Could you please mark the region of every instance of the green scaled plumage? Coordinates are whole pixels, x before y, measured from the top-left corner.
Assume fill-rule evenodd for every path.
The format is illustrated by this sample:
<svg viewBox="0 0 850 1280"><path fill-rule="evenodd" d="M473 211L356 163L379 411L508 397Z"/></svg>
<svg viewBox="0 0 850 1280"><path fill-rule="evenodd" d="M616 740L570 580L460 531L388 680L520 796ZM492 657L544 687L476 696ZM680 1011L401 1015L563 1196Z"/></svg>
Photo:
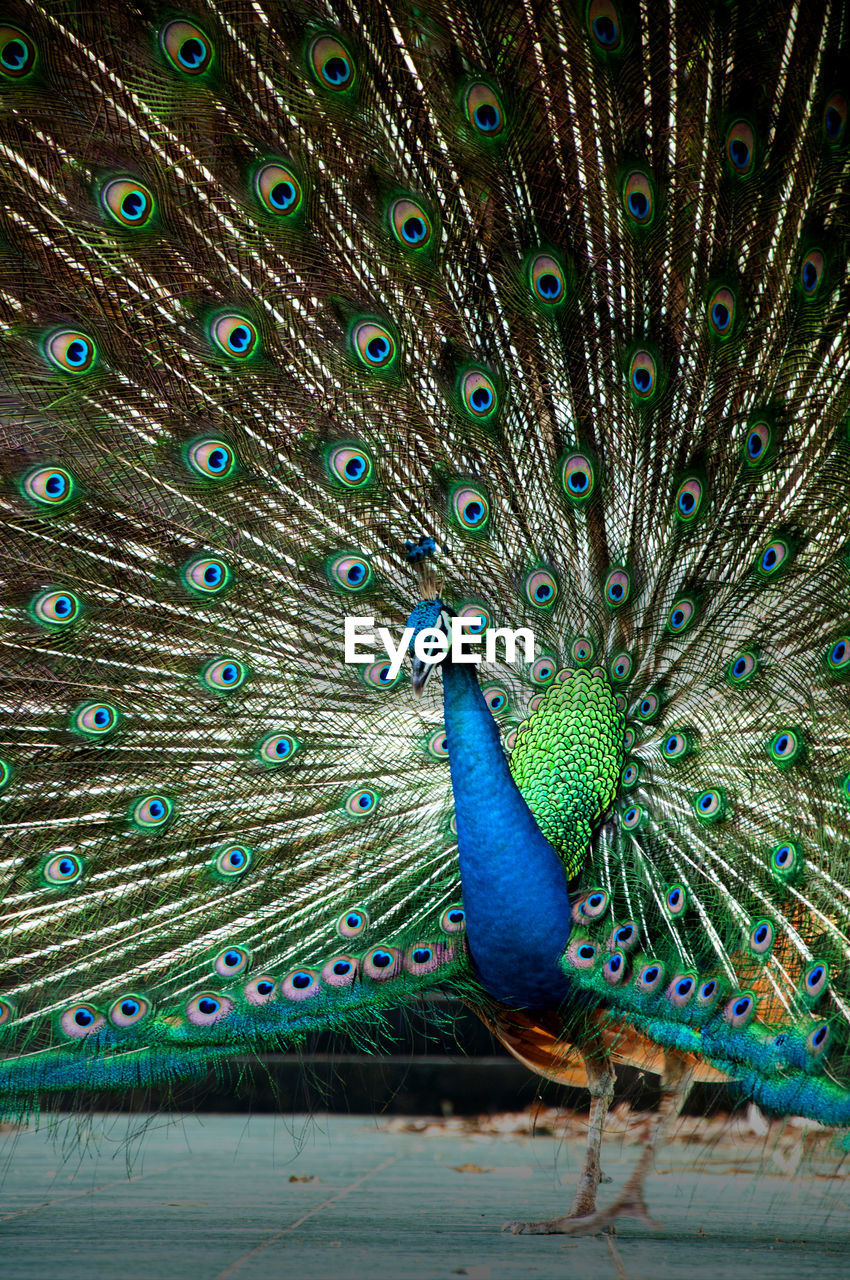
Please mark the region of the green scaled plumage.
<svg viewBox="0 0 850 1280"><path fill-rule="evenodd" d="M291 1046L321 1027L359 1035L388 1008L439 985L494 1017L466 946L442 706L433 690L419 703L379 647L360 665L343 661L345 617L368 617L397 637L416 597L404 540L430 534L439 545L440 596L460 615L535 632L535 661L485 663L480 678L526 801L572 877L573 927L563 972L613 1020L718 1067L766 1106L848 1124L850 984L850 550L850 300L843 238L848 216L846 8L683 4L312 3L81 4L15 0L0 27L0 355L3 365L0 823L0 1107L23 1113L49 1090L118 1088L198 1074L234 1053ZM562 1041L578 1040L586 1023L567 1003L559 1016Z"/></svg>

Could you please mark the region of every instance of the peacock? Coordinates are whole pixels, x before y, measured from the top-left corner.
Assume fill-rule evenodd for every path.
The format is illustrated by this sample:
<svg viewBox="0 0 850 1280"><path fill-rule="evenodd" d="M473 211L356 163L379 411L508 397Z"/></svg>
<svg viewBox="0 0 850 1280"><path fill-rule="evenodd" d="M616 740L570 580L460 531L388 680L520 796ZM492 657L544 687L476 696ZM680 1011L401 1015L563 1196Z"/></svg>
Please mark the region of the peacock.
<svg viewBox="0 0 850 1280"><path fill-rule="evenodd" d="M726 1079L764 1110L850 1126L850 280L848 276L850 11L842 0L640 0L100 0L7 0L0 16L0 356L2 360L0 1094L4 1114L27 1116L54 1092L118 1091L200 1077L236 1056L296 1047L320 1029L370 1042L388 1011L438 989L464 1000L528 1067L557 1081L573 1053L583 1056L592 1101L586 1159L570 1211L553 1221L510 1224L515 1232L599 1231L620 1213L645 1214L641 1180L694 1079ZM609 1208L596 1208L600 1145L617 1062L655 1063L663 1073L663 1101L633 1175Z"/></svg>

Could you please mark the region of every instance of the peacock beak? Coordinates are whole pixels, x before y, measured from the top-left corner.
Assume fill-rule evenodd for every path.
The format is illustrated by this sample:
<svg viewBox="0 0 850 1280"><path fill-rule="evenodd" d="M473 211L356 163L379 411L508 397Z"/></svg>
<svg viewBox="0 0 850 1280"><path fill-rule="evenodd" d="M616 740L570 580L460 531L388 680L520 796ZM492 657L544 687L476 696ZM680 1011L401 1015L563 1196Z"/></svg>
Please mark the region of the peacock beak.
<svg viewBox="0 0 850 1280"><path fill-rule="evenodd" d="M415 656L412 658L411 681L413 691L416 696L421 696L433 671L436 664L427 662Z"/></svg>

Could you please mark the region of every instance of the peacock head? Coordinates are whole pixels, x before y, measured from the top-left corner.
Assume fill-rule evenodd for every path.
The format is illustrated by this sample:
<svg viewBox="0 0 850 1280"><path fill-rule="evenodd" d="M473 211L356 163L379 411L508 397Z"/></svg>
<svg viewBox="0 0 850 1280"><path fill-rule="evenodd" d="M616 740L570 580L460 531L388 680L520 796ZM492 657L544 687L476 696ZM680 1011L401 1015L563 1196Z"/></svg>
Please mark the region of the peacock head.
<svg viewBox="0 0 850 1280"><path fill-rule="evenodd" d="M433 672L445 656L446 648L439 638L442 634L451 640L451 612L439 598L418 601L405 624L414 632L408 645L412 658L412 686L415 694L422 694ZM416 651L417 639L421 636L418 654Z"/></svg>
<svg viewBox="0 0 850 1280"><path fill-rule="evenodd" d="M431 536L423 536L418 539L405 541L405 558L415 571L421 597L408 618L407 627L413 632L408 646L412 656L412 686L415 693L421 696L431 675L445 655L446 649L439 636L451 637L451 612L446 604L439 598L434 563L437 545Z"/></svg>

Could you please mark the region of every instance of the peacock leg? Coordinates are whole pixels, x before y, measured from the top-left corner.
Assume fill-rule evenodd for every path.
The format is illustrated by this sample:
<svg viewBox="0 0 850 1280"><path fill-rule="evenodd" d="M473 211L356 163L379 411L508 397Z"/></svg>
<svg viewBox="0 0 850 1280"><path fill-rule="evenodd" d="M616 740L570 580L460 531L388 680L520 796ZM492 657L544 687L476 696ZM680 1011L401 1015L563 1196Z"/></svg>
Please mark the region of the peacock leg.
<svg viewBox="0 0 850 1280"><path fill-rule="evenodd" d="M577 1046L582 1055L586 1072L590 1103L584 1165L579 1176L572 1205L566 1218L558 1221L586 1218L596 1212L596 1196L601 1177L600 1155L605 1122L614 1095L615 1073L613 1064L601 1040L595 1038ZM503 1228L515 1234L535 1231L550 1225L553 1231L560 1229L554 1224L511 1222Z"/></svg>
<svg viewBox="0 0 850 1280"><path fill-rule="evenodd" d="M594 1209L582 1216L575 1216L589 1162L589 1156L570 1214L554 1220L529 1223L515 1222L505 1228L515 1234L594 1234L610 1226L621 1216L636 1217L653 1226L657 1225L647 1211L644 1199L643 1184L652 1164L656 1148L666 1135L680 1112L691 1087L693 1075L692 1068L682 1056L674 1051L665 1051L665 1063L662 1078L662 1095L658 1110L653 1117L639 1160L619 1195L610 1206L601 1210ZM588 1150L592 1140L590 1132L588 1138Z"/></svg>

